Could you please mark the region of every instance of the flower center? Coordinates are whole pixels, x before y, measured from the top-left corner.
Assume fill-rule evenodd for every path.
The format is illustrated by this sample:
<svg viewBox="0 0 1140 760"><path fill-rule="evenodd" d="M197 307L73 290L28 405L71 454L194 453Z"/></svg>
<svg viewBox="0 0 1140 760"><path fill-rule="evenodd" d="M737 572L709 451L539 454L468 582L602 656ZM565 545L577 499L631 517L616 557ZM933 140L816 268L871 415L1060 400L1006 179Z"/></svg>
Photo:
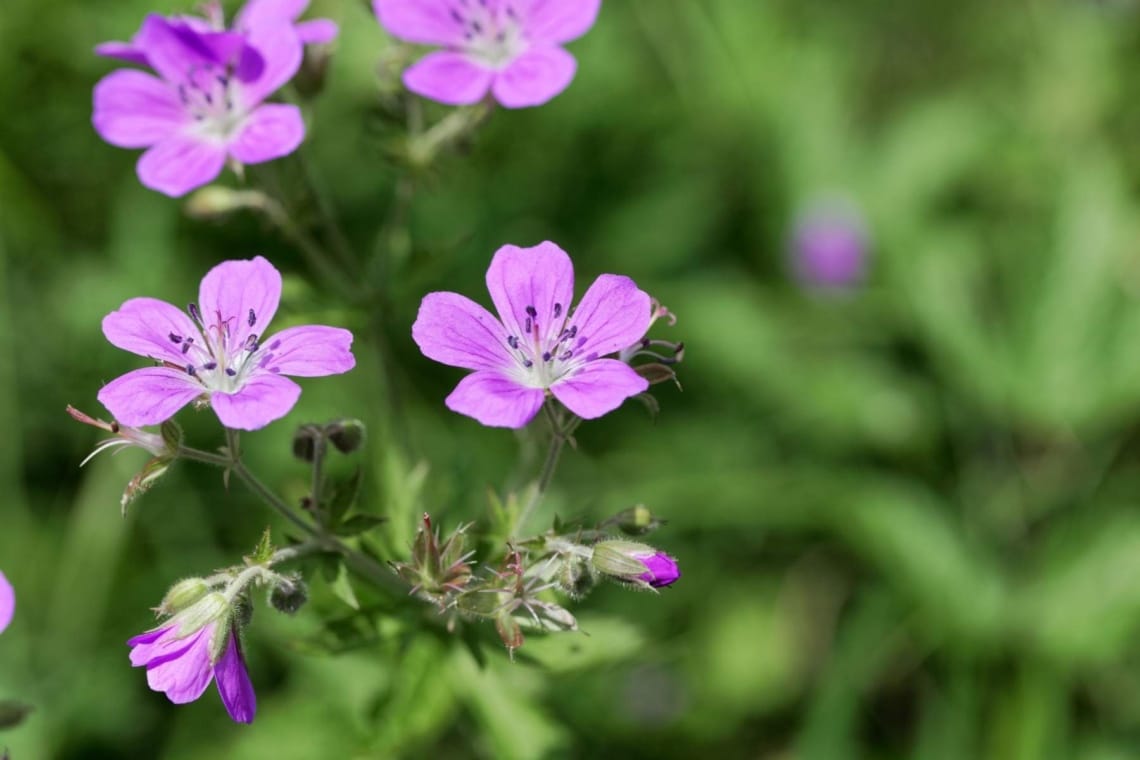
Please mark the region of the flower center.
<svg viewBox="0 0 1140 760"><path fill-rule="evenodd" d="M238 86L231 70L215 65L199 65L191 68L182 82L177 85L178 96L185 110L196 123L197 127L203 134L223 138L233 134L245 116L238 94Z"/></svg>
<svg viewBox="0 0 1140 760"><path fill-rule="evenodd" d="M460 46L464 53L489 67L496 69L504 68L526 48L526 42L522 29L521 16L514 6L514 0L451 0L449 11L452 19L463 28L464 41Z"/></svg>
<svg viewBox="0 0 1140 760"><path fill-rule="evenodd" d="M581 350L588 337L579 333L578 326L570 324L570 315L565 312L561 303L555 303L549 315L540 315L532 304L525 309L527 315L521 336L511 335L507 336L507 346L518 364L517 379L524 385L539 388L548 388L560 379L572 374L585 363L597 358L596 354L583 354Z"/></svg>
<svg viewBox="0 0 1140 760"><path fill-rule="evenodd" d="M187 311L202 332L197 336L184 336L171 332L168 339L179 348L188 361L184 366L169 364L172 368L181 369L197 381L206 391L232 393L238 391L255 371L265 371L276 374L281 370L272 364L276 351L280 346L280 340L275 340L267 345L261 345L258 333L252 331L257 322L257 315L252 308L244 318L250 331L244 340L234 340L239 317L223 318L220 312L216 312L214 321L210 325L205 324L199 307L191 302Z"/></svg>

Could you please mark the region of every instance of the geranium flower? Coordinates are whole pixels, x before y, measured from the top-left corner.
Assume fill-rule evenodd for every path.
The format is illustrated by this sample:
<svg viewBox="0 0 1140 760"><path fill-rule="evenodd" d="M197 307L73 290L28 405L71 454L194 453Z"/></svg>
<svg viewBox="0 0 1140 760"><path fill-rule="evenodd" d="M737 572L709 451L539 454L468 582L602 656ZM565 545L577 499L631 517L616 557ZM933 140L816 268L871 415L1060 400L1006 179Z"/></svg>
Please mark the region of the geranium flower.
<svg viewBox="0 0 1140 760"><path fill-rule="evenodd" d="M285 376L311 377L341 374L356 364L350 349L353 335L345 329L316 325L293 327L263 338L279 304L282 282L280 273L260 255L252 260L225 261L211 269L202 280L198 303L188 306L188 314L170 304L153 298L133 298L105 317L102 326L105 337L115 346L159 362L160 366L131 371L102 387L97 398L121 424L136 427L162 423L190 402L203 396L226 427L245 430L258 429L288 413L299 397L302 388Z"/></svg>
<svg viewBox="0 0 1140 760"><path fill-rule="evenodd" d="M429 293L423 300L411 334L425 356L448 365L473 370L446 399L447 407L489 426L519 428L531 420L541 406L548 391L572 412L586 419L599 417L618 407L627 398L647 390L648 382L623 362L608 357L643 337L650 322L650 298L627 277L603 273L587 290L576 310L571 312L574 278L570 257L554 243L546 242L528 249L507 244L496 252L486 275L487 286L499 318L461 294L446 292Z"/></svg>
<svg viewBox="0 0 1140 760"><path fill-rule="evenodd" d="M3 632L8 626L13 618L15 606L15 595L13 587L2 572L0 572L0 632Z"/></svg>
<svg viewBox="0 0 1140 760"><path fill-rule="evenodd" d="M791 243L792 264L797 277L805 286L821 289L843 290L856 286L865 278L868 255L868 238L866 226L855 205L842 198L815 200L798 215Z"/></svg>
<svg viewBox="0 0 1140 760"><path fill-rule="evenodd" d="M223 594L214 592L206 596L162 625L129 640L131 665L137 667L146 666L148 684L152 690L163 692L174 704L184 704L198 699L213 680L230 717L236 722L252 723L256 710L256 698L242 654L231 606Z"/></svg>
<svg viewBox="0 0 1140 760"><path fill-rule="evenodd" d="M123 57L135 56L153 68L158 76L135 70L118 70L101 79L94 89L93 126L102 138L111 144L126 148L146 148L136 167L142 184L170 196L179 196L216 178L229 158L242 165L265 162L294 152L305 136L301 110L289 104L263 104L264 100L294 76L302 61L302 45L292 25L284 20L255 24L246 33L210 30L205 22L149 15Z"/></svg>
<svg viewBox="0 0 1140 760"><path fill-rule="evenodd" d="M602 0L373 0L373 7L382 26L393 36L414 43L443 46L446 50L432 52L404 72L403 81L411 92L449 105L476 104L490 92L499 103L511 109L543 104L564 90L575 76L576 60L560 46L585 34L594 24Z"/></svg>

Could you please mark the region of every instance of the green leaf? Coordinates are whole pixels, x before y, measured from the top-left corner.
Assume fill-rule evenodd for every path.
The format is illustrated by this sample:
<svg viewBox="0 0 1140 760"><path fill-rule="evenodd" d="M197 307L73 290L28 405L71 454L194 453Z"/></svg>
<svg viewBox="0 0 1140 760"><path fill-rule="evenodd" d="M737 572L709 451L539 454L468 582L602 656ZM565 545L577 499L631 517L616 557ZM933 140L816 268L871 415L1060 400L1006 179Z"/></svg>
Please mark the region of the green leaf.
<svg viewBox="0 0 1140 760"><path fill-rule="evenodd" d="M341 563L337 576L330 584L330 588L334 594L354 610L359 610L360 606L352 587L346 567Z"/></svg>
<svg viewBox="0 0 1140 760"><path fill-rule="evenodd" d="M358 466L349 477L332 485L330 495L327 501L329 513L329 524L335 529L349 509L354 505L359 495L364 471Z"/></svg>
<svg viewBox="0 0 1140 760"><path fill-rule="evenodd" d="M335 532L339 535L344 536L355 536L366 532L385 522L387 518L369 514L355 514L347 519L337 527Z"/></svg>

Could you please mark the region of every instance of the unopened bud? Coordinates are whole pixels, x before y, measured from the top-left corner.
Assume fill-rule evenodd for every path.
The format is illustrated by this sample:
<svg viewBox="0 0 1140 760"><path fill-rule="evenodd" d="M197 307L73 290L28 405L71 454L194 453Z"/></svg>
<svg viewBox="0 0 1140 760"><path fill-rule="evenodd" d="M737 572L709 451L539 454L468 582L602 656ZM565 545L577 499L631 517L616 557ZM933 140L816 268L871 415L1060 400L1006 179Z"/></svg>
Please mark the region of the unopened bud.
<svg viewBox="0 0 1140 760"><path fill-rule="evenodd" d="M580 556L574 555L564 556L558 575L558 582L561 589L569 596L574 599L580 599L591 590L595 582L594 569L588 560Z"/></svg>
<svg viewBox="0 0 1140 760"><path fill-rule="evenodd" d="M654 515L649 508L643 505L638 505L622 511L613 517L610 524L615 524L625 534L638 536L645 535L659 528L665 524L664 520Z"/></svg>
<svg viewBox="0 0 1140 760"><path fill-rule="evenodd" d="M220 218L242 209L259 209L265 206L265 196L258 190L236 190L219 185L211 185L194 192L184 204L185 213L192 218L204 220Z"/></svg>
<svg viewBox="0 0 1140 760"><path fill-rule="evenodd" d="M189 578L178 582L165 595L158 610L161 614L172 615L181 611L196 603L208 594L211 588L202 578Z"/></svg>
<svg viewBox="0 0 1140 760"><path fill-rule="evenodd" d="M310 463L314 461L318 447L323 445L323 434L319 427L310 424L306 424L297 429L293 437L292 448L293 455L298 459Z"/></svg>
<svg viewBox="0 0 1140 760"><path fill-rule="evenodd" d="M360 448L365 439L365 425L358 419L342 419L329 424L325 430L327 436L337 450L345 455Z"/></svg>
<svg viewBox="0 0 1140 760"><path fill-rule="evenodd" d="M622 540L607 540L598 543L593 548L592 562L595 569L614 580L644 587L660 588L670 585L681 576L676 560L669 555L644 544Z"/></svg>
<svg viewBox="0 0 1140 760"><path fill-rule="evenodd" d="M287 577L281 577L271 590L269 596L269 601L272 607L281 612L292 615L298 611L308 600L307 588L303 581L297 575Z"/></svg>
<svg viewBox="0 0 1140 760"><path fill-rule="evenodd" d="M237 598L234 604L233 613L233 619L239 629L247 626L251 623L254 612L254 607L247 595L243 594Z"/></svg>

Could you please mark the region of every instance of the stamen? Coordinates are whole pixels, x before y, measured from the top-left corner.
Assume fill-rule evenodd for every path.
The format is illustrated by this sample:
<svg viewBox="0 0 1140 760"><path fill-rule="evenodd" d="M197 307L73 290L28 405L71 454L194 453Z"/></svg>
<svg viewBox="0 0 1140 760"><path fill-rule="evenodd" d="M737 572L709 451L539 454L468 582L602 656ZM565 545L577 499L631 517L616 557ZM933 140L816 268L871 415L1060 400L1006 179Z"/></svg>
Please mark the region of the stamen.
<svg viewBox="0 0 1140 760"><path fill-rule="evenodd" d="M562 304L557 302L554 304L553 313L554 317L557 318L561 316L562 310Z"/></svg>
<svg viewBox="0 0 1140 760"><path fill-rule="evenodd" d="M194 303L190 303L188 306L188 311L191 317L194 321L200 325L202 324L202 316L200 311L198 305Z"/></svg>
<svg viewBox="0 0 1140 760"><path fill-rule="evenodd" d="M193 364L189 364L185 367L187 374L192 376L196 376L196 370Z"/></svg>
<svg viewBox="0 0 1140 760"><path fill-rule="evenodd" d="M169 338L173 343L178 344L182 342L183 338L172 331L169 335Z"/></svg>
<svg viewBox="0 0 1140 760"><path fill-rule="evenodd" d="M236 376L237 372L232 368L226 368L225 372L226 372L227 376L232 377Z"/></svg>
<svg viewBox="0 0 1140 760"><path fill-rule="evenodd" d="M537 317L537 312L536 308L532 305L525 307L525 311L530 317L535 318Z"/></svg>
<svg viewBox="0 0 1140 760"><path fill-rule="evenodd" d="M209 370L213 370L217 368L217 362L212 361L203 365L203 369Z"/></svg>
<svg viewBox="0 0 1140 760"><path fill-rule="evenodd" d="M251 333L247 338L244 345L245 349L252 352L257 350L259 346L258 344L259 336L255 333Z"/></svg>
<svg viewBox="0 0 1140 760"><path fill-rule="evenodd" d="M570 359L573 355L573 350L566 350L563 354L559 356L559 359L563 361Z"/></svg>
<svg viewBox="0 0 1140 760"><path fill-rule="evenodd" d="M552 354L549 352L544 352L542 356L544 362L550 362L552 358Z"/></svg>
<svg viewBox="0 0 1140 760"><path fill-rule="evenodd" d="M532 330L532 318L528 317L525 324L525 333L530 334Z"/></svg>
<svg viewBox="0 0 1140 760"><path fill-rule="evenodd" d="M528 359L524 359L523 361L524 367L529 368L533 367L533 363L532 361Z"/></svg>
<svg viewBox="0 0 1140 760"><path fill-rule="evenodd" d="M513 349L518 350L520 345L519 340L516 336L510 335L507 340L509 346Z"/></svg>
<svg viewBox="0 0 1140 760"><path fill-rule="evenodd" d="M248 317L247 322L249 327L253 327L256 322L256 315L254 309L250 308L248 313Z"/></svg>

